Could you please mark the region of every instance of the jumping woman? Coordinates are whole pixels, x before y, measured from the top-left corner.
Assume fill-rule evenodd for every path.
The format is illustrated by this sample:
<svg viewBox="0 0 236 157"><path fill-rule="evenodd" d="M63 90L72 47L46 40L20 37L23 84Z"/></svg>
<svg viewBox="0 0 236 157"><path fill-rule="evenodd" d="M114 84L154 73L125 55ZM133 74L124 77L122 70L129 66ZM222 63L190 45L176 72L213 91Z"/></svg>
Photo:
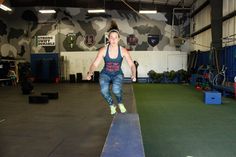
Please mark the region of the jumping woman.
<svg viewBox="0 0 236 157"><path fill-rule="evenodd" d="M99 65L101 62L103 58L104 60L104 66L100 74L99 82L100 84L102 96L103 96L110 107L111 113L112 115L116 113L117 111L116 112L117 105L115 105L111 95L110 92L110 85L112 85L112 91L114 94L117 100L118 106L120 110L121 113L125 113L127 111L122 101L122 89L123 79L124 75L121 68L123 58L125 58L128 64L131 69L131 77L132 81L136 81L136 69L131 57L128 51L124 48L120 46L119 45L120 35L119 30L117 24L113 21L111 21L111 26L109 30L108 31L108 39L109 43L105 46L100 49L95 59L91 65L88 73L87 74L87 80L91 80L91 76L92 76L95 70Z"/></svg>

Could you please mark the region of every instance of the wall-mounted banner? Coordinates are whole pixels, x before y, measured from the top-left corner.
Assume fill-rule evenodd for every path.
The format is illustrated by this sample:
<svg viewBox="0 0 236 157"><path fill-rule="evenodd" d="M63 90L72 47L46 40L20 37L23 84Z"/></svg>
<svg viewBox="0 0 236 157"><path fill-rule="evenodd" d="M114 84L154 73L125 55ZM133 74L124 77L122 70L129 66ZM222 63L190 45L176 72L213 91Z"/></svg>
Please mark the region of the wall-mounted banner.
<svg viewBox="0 0 236 157"><path fill-rule="evenodd" d="M148 35L148 42L152 47L156 46L159 42L159 35Z"/></svg>
<svg viewBox="0 0 236 157"><path fill-rule="evenodd" d="M55 46L55 36L50 36L46 35L44 36L36 36L35 40L36 38L36 46Z"/></svg>
<svg viewBox="0 0 236 157"><path fill-rule="evenodd" d="M66 35L66 39L69 45L69 46L71 49L75 47L74 46L76 43L76 38L77 38L75 33L69 33Z"/></svg>
<svg viewBox="0 0 236 157"><path fill-rule="evenodd" d="M127 38L127 44L130 45L137 45L138 41L138 39L134 34L130 34Z"/></svg>
<svg viewBox="0 0 236 157"><path fill-rule="evenodd" d="M91 47L94 45L95 45L95 38L93 34L87 34L86 33L84 42L86 46Z"/></svg>

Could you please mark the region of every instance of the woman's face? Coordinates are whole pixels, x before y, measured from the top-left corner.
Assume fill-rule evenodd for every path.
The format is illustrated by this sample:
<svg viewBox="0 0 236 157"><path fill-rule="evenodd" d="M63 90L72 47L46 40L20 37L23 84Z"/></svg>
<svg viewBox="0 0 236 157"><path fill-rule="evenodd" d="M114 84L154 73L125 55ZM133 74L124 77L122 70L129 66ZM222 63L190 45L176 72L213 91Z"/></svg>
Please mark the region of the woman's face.
<svg viewBox="0 0 236 157"><path fill-rule="evenodd" d="M109 35L109 43L112 45L118 45L119 40L119 36L117 32L111 32Z"/></svg>

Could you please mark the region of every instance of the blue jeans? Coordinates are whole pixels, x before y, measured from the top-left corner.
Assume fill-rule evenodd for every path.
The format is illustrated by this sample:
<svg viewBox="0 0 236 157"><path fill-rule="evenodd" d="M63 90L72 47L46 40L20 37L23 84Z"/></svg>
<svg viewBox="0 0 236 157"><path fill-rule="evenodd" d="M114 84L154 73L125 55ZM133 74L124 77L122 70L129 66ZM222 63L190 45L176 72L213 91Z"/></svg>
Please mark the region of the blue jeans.
<svg viewBox="0 0 236 157"><path fill-rule="evenodd" d="M109 105L113 105L114 104L110 91L110 86L112 83L112 91L114 94L117 100L118 104L121 103L122 103L122 88L123 76L122 74L114 75L109 75L102 73L101 72L99 81L100 83L101 91L102 95L105 99Z"/></svg>

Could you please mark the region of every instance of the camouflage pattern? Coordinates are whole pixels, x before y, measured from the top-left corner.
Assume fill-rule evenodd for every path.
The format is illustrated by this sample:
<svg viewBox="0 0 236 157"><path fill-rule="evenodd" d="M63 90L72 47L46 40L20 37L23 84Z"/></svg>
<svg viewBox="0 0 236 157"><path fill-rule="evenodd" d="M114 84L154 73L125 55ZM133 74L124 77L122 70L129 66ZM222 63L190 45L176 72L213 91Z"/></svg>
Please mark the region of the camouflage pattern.
<svg viewBox="0 0 236 157"><path fill-rule="evenodd" d="M0 21L0 44L1 56L25 57L28 60L31 53L59 52L74 51L92 51L97 50L105 45L105 33L109 28L111 20L115 20L120 30L120 45L135 51L158 51L166 50L164 51L176 50L173 37L176 34L183 36L189 36L189 19L185 16L181 16L179 15L175 17L176 21L184 20L184 22L181 26L182 32L178 24L173 27L174 31L172 30L171 21L171 13L159 13L155 15L149 15L144 18L131 11L125 11L107 10L105 14L88 14L86 9L78 8L57 8L57 14L47 14L47 15L38 13L39 8L36 7L30 10L27 8L15 8L13 12L9 13L1 12ZM41 35L46 35L55 36L56 40L56 46L47 46L39 47L36 43L35 37ZM159 35L159 43L153 47L147 43L148 35ZM137 45L127 45L127 37L133 33L138 40ZM95 43L86 44L85 41L88 35L93 36Z"/></svg>

